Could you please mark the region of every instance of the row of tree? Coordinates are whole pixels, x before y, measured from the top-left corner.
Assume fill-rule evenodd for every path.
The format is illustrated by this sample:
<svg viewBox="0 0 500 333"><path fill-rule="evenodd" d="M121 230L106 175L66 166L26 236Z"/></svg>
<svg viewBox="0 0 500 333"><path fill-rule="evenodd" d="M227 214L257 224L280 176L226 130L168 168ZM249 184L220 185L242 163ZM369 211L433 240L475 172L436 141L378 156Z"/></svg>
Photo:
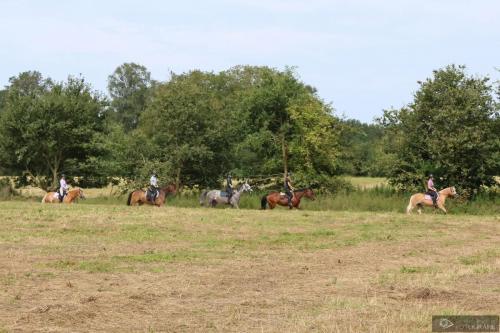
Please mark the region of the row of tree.
<svg viewBox="0 0 500 333"><path fill-rule="evenodd" d="M327 189L335 186L335 175L344 174L378 176L389 176L394 184L405 190L420 186L423 178L432 171L444 181L472 190L492 183L494 175L499 174L499 115L493 87L486 78L468 76L463 67L450 66L438 71L422 84L412 103L399 110L387 110L376 125L336 117L330 104L323 102L314 88L300 81L292 67L281 71L269 67L239 66L218 73L197 71L172 75L164 82L153 81L146 67L128 62L118 67L108 78L109 97L93 89L83 78L70 77L64 82L55 82L37 72L25 72L11 78L5 90L0 91L0 167L4 174L17 175L21 181L34 183L43 188L55 187L60 172L79 177L80 185L102 185L119 178L141 184L154 169L166 181L174 181L179 184L215 186L228 171L240 177L260 178L291 171L297 184L322 186Z"/></svg>

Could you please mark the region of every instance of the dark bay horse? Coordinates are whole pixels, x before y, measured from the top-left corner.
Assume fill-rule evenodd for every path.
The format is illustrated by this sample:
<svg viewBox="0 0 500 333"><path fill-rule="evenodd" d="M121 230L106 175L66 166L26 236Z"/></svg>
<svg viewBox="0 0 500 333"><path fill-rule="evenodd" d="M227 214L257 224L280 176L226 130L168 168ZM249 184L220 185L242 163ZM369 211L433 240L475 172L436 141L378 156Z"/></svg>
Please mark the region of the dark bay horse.
<svg viewBox="0 0 500 333"><path fill-rule="evenodd" d="M288 206L288 199L284 193L276 192L272 192L263 196L261 200L261 209L266 209L267 204L270 209L274 209L278 205L284 206ZM312 200L315 200L315 196L313 190L310 188L307 188L294 191L293 196L291 203L292 203L292 207L299 208L300 202L303 196Z"/></svg>
<svg viewBox="0 0 500 333"><path fill-rule="evenodd" d="M83 192L80 188L76 188L68 191L64 198L62 202L65 203L72 203L78 199L78 198L85 199ZM47 192L44 197L43 197L41 202L44 203L60 203L59 197L59 193L57 192Z"/></svg>
<svg viewBox="0 0 500 333"><path fill-rule="evenodd" d="M146 195L146 191L139 189L132 192L128 195L127 205L131 206L138 205L148 204L153 205L160 207L165 203L166 196L169 194L175 195L177 191L175 184L171 184L159 189L159 194L155 200L154 203L147 199Z"/></svg>

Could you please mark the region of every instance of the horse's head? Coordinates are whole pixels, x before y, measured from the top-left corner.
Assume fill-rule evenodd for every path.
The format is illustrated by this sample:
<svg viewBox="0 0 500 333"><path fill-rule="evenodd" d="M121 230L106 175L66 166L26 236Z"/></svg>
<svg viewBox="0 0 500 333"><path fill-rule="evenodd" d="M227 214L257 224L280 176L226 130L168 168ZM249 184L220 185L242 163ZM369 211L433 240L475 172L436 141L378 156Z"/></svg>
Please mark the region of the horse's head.
<svg viewBox="0 0 500 333"><path fill-rule="evenodd" d="M451 188L450 186L450 196L454 197L455 196L457 195L456 189L453 185Z"/></svg>
<svg viewBox="0 0 500 333"><path fill-rule="evenodd" d="M248 191L251 192L252 190L251 186L248 183L248 181L244 181L246 182L241 186L240 190L244 192Z"/></svg>
<svg viewBox="0 0 500 333"><path fill-rule="evenodd" d="M171 184L169 185L164 188L161 189L167 194L170 194L175 195L177 191L176 185L175 184Z"/></svg>
<svg viewBox="0 0 500 333"><path fill-rule="evenodd" d="M78 194L80 199L86 199L85 194L84 196L83 190L79 188L78 190L79 192Z"/></svg>
<svg viewBox="0 0 500 333"><path fill-rule="evenodd" d="M304 191L304 196L314 201L315 199L315 195L312 189L310 188L306 188Z"/></svg>
<svg viewBox="0 0 500 333"><path fill-rule="evenodd" d="M441 194L448 196L453 197L457 196L457 192L455 187L453 186L446 188L438 192Z"/></svg>

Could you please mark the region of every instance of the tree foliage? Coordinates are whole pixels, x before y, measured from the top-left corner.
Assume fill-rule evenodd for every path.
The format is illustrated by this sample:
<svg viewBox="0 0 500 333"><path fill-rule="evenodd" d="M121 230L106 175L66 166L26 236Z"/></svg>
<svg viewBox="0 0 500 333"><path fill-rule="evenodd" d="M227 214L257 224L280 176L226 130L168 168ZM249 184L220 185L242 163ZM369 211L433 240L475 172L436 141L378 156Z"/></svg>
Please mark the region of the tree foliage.
<svg viewBox="0 0 500 333"><path fill-rule="evenodd" d="M467 75L463 66L450 66L433 72L433 77L423 82L414 97L414 101L407 106L398 110L385 110L382 121L392 142L391 150L397 157L391 173L391 182L402 189L423 189L423 179L431 172L436 176L439 188L454 185L469 196L483 185L494 183L493 176L499 172L499 162L498 158L499 144L498 130L494 128L498 122L499 113L492 96L492 88L487 77L475 77Z"/></svg>
<svg viewBox="0 0 500 333"><path fill-rule="evenodd" d="M146 67L133 63L124 63L108 77L109 103L80 78L70 77L66 82L54 82L37 72L24 72L11 79L8 87L0 92L0 171L12 175L28 175L42 187L54 186L61 171L95 185L108 183L111 179L123 178L132 186L144 186L153 170L158 172L162 183L173 181L189 185L216 186L229 171L238 177L264 178L271 176L281 185L281 175L292 170L294 183L299 186L316 186L331 190L343 186L334 176L338 174L377 176L390 176L390 181L402 190L422 190L424 178L431 172L437 176L438 186L455 185L470 194L482 185L492 184L494 175L500 174L500 132L499 107L493 95L500 97L500 83L494 89L486 78L468 76L463 67L450 66L434 72L432 77L423 82L409 105L397 110L386 110L379 124L363 124L357 121L337 119L332 106L322 101L314 88L301 81L292 67L279 70L263 66L237 66L218 73L195 70L181 74L172 74L166 82L154 82Z"/></svg>
<svg viewBox="0 0 500 333"><path fill-rule="evenodd" d="M64 83L55 83L48 79L44 79L39 72L25 72L10 79L10 84L3 112L0 116L0 159L3 167L19 175L27 175L42 188L55 187L60 171L70 172L78 170L79 176L85 173L85 166L90 173L91 165L85 165L91 156L97 153L93 141L96 133L104 131L103 112L103 105L101 97L93 92L90 87L83 79L71 77ZM52 181L47 184L46 180Z"/></svg>
<svg viewBox="0 0 500 333"><path fill-rule="evenodd" d="M386 153L384 147L389 143L384 135L384 128L379 124L366 124L359 121L350 119L352 120L342 120L342 129L340 137L341 155L339 158L340 162L338 172L344 174L360 176L384 177L389 175L389 171L393 163L393 158L391 154Z"/></svg>
<svg viewBox="0 0 500 333"><path fill-rule="evenodd" d="M113 112L111 113L112 117L122 125L126 131L134 129L138 126L139 117L146 107L154 82L152 81L150 72L144 66L134 63L124 63L115 69L114 73L108 77L108 90L112 99L111 107Z"/></svg>
<svg viewBox="0 0 500 333"><path fill-rule="evenodd" d="M333 175L338 151L338 139L335 129L337 122L330 107L322 102L315 94L314 90L300 82L291 69L280 71L266 67L242 66L218 73L194 71L179 75L173 74L170 81L158 85L144 114L140 117L138 129L153 146L154 153L147 160L156 160L168 173L168 177L185 184L215 185L230 171L241 177L253 177L257 175L282 174L287 164L301 175L304 183L311 183L313 175L321 174Z"/></svg>
<svg viewBox="0 0 500 333"><path fill-rule="evenodd" d="M228 153L231 141L230 133L232 129L224 102L225 88L224 82L215 74L198 71L193 71L182 75L172 75L171 80L158 86L150 105L142 117L140 123L140 129L145 136L147 140L151 140L155 146L153 159L157 159L170 168L169 177L175 179L177 183L192 184L215 184L220 176L228 171L231 157Z"/></svg>
<svg viewBox="0 0 500 333"><path fill-rule="evenodd" d="M314 89L306 85L299 80L293 69L288 68L284 71L279 71L266 67L253 67L247 66L233 68L227 74L233 77L233 82L238 82L237 86L243 88L239 93L238 117L241 121L241 127L238 142L235 146L235 151L238 157L236 168L244 175L272 174L283 173L288 169L298 173L304 184L315 182L314 175L324 174L333 175L339 151L337 129L338 121L329 105L325 105L316 94Z"/></svg>

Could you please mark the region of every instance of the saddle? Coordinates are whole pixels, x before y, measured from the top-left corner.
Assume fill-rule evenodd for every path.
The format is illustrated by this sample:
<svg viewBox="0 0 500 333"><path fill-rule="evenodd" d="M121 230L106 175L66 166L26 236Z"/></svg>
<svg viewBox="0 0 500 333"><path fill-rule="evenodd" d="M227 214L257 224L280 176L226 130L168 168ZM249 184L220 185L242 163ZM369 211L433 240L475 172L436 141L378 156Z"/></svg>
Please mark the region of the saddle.
<svg viewBox="0 0 500 333"><path fill-rule="evenodd" d="M228 197L229 195L229 193L225 191L220 191L220 196L223 197Z"/></svg>
<svg viewBox="0 0 500 333"><path fill-rule="evenodd" d="M159 191L157 190L153 190L150 188L148 188L146 193L146 197L148 201L150 201L154 202L158 196L159 195Z"/></svg>
<svg viewBox="0 0 500 333"><path fill-rule="evenodd" d="M425 200L429 200L432 201L432 195L430 193L432 192L427 192L423 194L425 195L424 196ZM436 202L438 201L439 197L440 196L438 192L435 193L437 193Z"/></svg>
<svg viewBox="0 0 500 333"><path fill-rule="evenodd" d="M61 203L66 195L67 197L67 192L63 192L63 194L61 197L60 190L59 188L55 193L54 195L54 199L56 199L60 201Z"/></svg>
<svg viewBox="0 0 500 333"><path fill-rule="evenodd" d="M280 198L281 199L287 199L288 201L288 197L286 193L284 192L279 192ZM292 191L292 199L295 195Z"/></svg>

